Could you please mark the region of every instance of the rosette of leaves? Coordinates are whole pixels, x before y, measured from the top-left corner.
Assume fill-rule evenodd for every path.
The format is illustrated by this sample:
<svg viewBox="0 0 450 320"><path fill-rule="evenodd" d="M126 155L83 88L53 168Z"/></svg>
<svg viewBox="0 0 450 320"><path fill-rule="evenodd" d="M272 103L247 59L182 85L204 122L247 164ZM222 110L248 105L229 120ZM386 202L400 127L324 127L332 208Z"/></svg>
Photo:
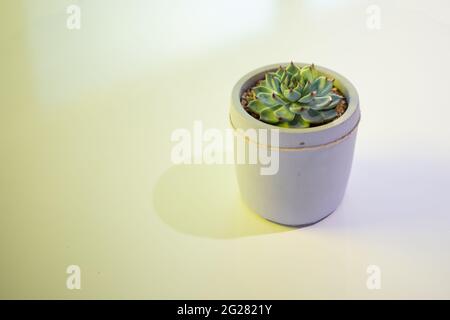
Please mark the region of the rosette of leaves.
<svg viewBox="0 0 450 320"><path fill-rule="evenodd" d="M246 108L264 122L282 127L299 128L320 125L329 122L333 120L342 114L346 105L345 99L334 86L334 79L328 78L317 71L313 64L300 68L291 62L287 67L280 67L274 72L269 72L265 74L265 78L257 83L245 96Z"/></svg>

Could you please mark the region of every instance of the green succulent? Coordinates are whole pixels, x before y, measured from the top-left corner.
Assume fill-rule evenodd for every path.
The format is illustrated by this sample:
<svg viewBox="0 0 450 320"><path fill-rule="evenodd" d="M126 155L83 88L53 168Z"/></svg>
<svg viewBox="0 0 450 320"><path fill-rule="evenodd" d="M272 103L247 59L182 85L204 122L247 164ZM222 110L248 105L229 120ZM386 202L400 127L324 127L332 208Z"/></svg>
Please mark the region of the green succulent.
<svg viewBox="0 0 450 320"><path fill-rule="evenodd" d="M343 96L338 93L334 86L334 79L328 78L317 71L313 64L300 68L291 62L286 68L281 66L274 72L269 72L265 74L265 79L258 82L256 86L252 88L250 93L247 97L247 108L257 115L261 121L282 127L297 128L301 128L320 125L332 121L341 114L335 108L346 103Z"/></svg>

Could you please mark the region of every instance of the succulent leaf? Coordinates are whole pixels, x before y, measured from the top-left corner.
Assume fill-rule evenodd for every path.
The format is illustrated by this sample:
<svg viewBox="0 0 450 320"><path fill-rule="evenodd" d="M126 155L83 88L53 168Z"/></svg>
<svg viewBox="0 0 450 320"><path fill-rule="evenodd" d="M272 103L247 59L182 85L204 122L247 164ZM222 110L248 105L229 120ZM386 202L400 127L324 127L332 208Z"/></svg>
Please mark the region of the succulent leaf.
<svg viewBox="0 0 450 320"><path fill-rule="evenodd" d="M248 103L248 108L255 113L259 115L262 111L268 108L267 106L262 103L258 100L253 100Z"/></svg>
<svg viewBox="0 0 450 320"><path fill-rule="evenodd" d="M319 72L316 70L318 69L316 69L314 64L311 64L310 69L311 67L311 72L313 76L314 79L320 76Z"/></svg>
<svg viewBox="0 0 450 320"><path fill-rule="evenodd" d="M291 122L291 127L294 128L306 128L310 126L310 123L303 120L301 116L297 115L296 116L295 120Z"/></svg>
<svg viewBox="0 0 450 320"><path fill-rule="evenodd" d="M288 83L289 82L285 79L288 77L288 73L285 71L284 70L280 77L280 80L283 86L284 85L286 86Z"/></svg>
<svg viewBox="0 0 450 320"><path fill-rule="evenodd" d="M297 115L296 115L294 119L294 120L287 122L281 122L278 126L286 128L306 128L310 126L310 124L302 119L301 116Z"/></svg>
<svg viewBox="0 0 450 320"><path fill-rule="evenodd" d="M313 77L312 73L311 68L310 66L306 66L302 68L300 72L301 77L310 82L310 83L314 80Z"/></svg>
<svg viewBox="0 0 450 320"><path fill-rule="evenodd" d="M332 110L322 111L320 113L322 117L324 122L326 122L335 119L338 115L336 110L334 109L330 109Z"/></svg>
<svg viewBox="0 0 450 320"><path fill-rule="evenodd" d="M302 104L306 104L310 103L313 99L315 97L316 93L314 91L312 92L311 92L305 95L298 100L298 102Z"/></svg>
<svg viewBox="0 0 450 320"><path fill-rule="evenodd" d="M330 94L330 96L332 99L331 103L329 105L325 110L329 109L334 108L342 101L343 97L335 94Z"/></svg>
<svg viewBox="0 0 450 320"><path fill-rule="evenodd" d="M294 88L294 92L295 90L301 97L302 93L302 88L300 83Z"/></svg>
<svg viewBox="0 0 450 320"><path fill-rule="evenodd" d="M268 93L272 94L273 92L273 90L272 89L267 87L268 86L260 86L262 85L255 87L254 86L253 90L255 94L256 95L260 93Z"/></svg>
<svg viewBox="0 0 450 320"><path fill-rule="evenodd" d="M279 122L279 119L275 114L274 110L269 108L265 108L260 114L260 120L261 120L268 123L275 124Z"/></svg>
<svg viewBox="0 0 450 320"><path fill-rule="evenodd" d="M301 111L305 109L308 109L309 107L302 105L298 103L293 103L289 106L289 110L294 113L296 114L300 114Z"/></svg>
<svg viewBox="0 0 450 320"><path fill-rule="evenodd" d="M283 94L290 102L294 102L296 101L301 97L301 93L300 93L296 90L292 89L288 89L284 91L283 90Z"/></svg>
<svg viewBox="0 0 450 320"><path fill-rule="evenodd" d="M311 83L308 81L304 81L302 91L302 96L306 95L311 91L310 88Z"/></svg>
<svg viewBox="0 0 450 320"><path fill-rule="evenodd" d="M319 97L317 96L312 99L312 100L309 104L313 110L322 110L322 109L330 104L332 100L333 99L329 96Z"/></svg>
<svg viewBox="0 0 450 320"><path fill-rule="evenodd" d="M277 69L276 74L278 77L281 77L282 75L285 71L283 67L281 66Z"/></svg>
<svg viewBox="0 0 450 320"><path fill-rule="evenodd" d="M310 89L312 91L316 91L317 93L320 89L320 87L323 83L323 87L325 85L326 79L324 76L320 76L320 77L314 79L311 84Z"/></svg>
<svg viewBox="0 0 450 320"><path fill-rule="evenodd" d="M290 101L284 96L282 95L280 95L276 93L275 92L272 96L279 104L280 105L284 105L289 104Z"/></svg>
<svg viewBox="0 0 450 320"><path fill-rule="evenodd" d="M292 62L291 62L286 69L286 71L292 75L292 76L296 74L296 73L300 71L299 70L297 66Z"/></svg>
<svg viewBox="0 0 450 320"><path fill-rule="evenodd" d="M270 73L270 72L266 74L266 78L265 80L268 86L269 87L273 89L274 91L278 92L280 89L280 84L281 84L280 80L275 73Z"/></svg>
<svg viewBox="0 0 450 320"><path fill-rule="evenodd" d="M326 79L324 84L322 85L324 86L319 87L319 91L318 94L319 96L323 96L329 94L331 91L333 87L333 84L334 80L332 79Z"/></svg>
<svg viewBox="0 0 450 320"><path fill-rule="evenodd" d="M300 112L301 117L306 121L313 124L322 122L322 117L321 117L319 112L317 111L311 110L307 109L309 110L304 110Z"/></svg>
<svg viewBox="0 0 450 320"><path fill-rule="evenodd" d="M256 95L257 99L267 106L270 107L280 106L280 102L275 99L275 97L274 93L270 94L271 93L267 93L261 92Z"/></svg>
<svg viewBox="0 0 450 320"><path fill-rule="evenodd" d="M308 110L301 111L301 117L306 121L312 124L319 124L333 119L337 117L337 113L334 109L326 111L317 111L312 109L308 109Z"/></svg>
<svg viewBox="0 0 450 320"><path fill-rule="evenodd" d="M295 114L290 111L286 106L282 106L275 111L275 115L281 120L286 121L291 121L294 119L295 115Z"/></svg>

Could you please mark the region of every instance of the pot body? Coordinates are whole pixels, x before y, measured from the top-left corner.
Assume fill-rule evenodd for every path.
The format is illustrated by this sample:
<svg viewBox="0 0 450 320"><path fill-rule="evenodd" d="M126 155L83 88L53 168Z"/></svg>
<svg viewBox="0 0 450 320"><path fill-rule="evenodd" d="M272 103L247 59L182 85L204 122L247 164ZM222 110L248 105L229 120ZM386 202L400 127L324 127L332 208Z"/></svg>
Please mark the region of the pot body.
<svg viewBox="0 0 450 320"><path fill-rule="evenodd" d="M236 170L238 182L242 198L249 208L268 220L282 224L295 226L308 225L318 222L336 210L343 198L351 169L357 130L356 128L350 134L337 143L318 148L291 150L279 150L279 164L278 173L271 175L261 175L261 165L253 164L236 164ZM255 143L247 140L246 144Z"/></svg>
<svg viewBox="0 0 450 320"><path fill-rule="evenodd" d="M358 125L360 117L359 100L356 90L348 80L331 70L316 66L318 70L327 75L336 79L336 85L346 97L348 102L348 108L342 116L330 123L317 127L302 129L280 128L262 122L247 114L240 104L240 98L241 94L263 76L265 72L275 69L280 64L268 66L254 71L243 77L234 88L232 96L232 105L230 111L230 120L233 127L245 133L249 129L260 129L277 130L279 137L278 141L271 141L265 145L248 138L245 139L246 148L266 148L270 149L278 154L278 169L276 173L267 175L261 174L263 165L246 163L236 165L237 178L242 198L249 208L268 220L282 224L297 226L308 225L316 223L335 211L343 199L351 170ZM306 64L297 63L301 66Z"/></svg>

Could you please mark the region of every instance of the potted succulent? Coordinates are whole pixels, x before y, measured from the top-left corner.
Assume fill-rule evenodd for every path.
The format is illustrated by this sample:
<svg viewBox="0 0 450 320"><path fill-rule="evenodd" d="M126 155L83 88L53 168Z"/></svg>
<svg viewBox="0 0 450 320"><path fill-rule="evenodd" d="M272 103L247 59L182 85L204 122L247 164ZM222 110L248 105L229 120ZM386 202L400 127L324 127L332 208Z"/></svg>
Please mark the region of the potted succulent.
<svg viewBox="0 0 450 320"><path fill-rule="evenodd" d="M277 173L272 175L261 175L260 164L237 164L236 168L238 183L243 200L252 209L264 218L281 224L300 226L313 224L333 213L342 200L344 195L351 168L358 124L360 119L359 98L354 86L345 78L332 70L308 64L292 63L271 65L252 71L239 80L232 91L232 102L230 112L230 120L233 128L245 133L250 129L278 130L278 142L271 141L265 146L247 137L245 144L257 143L257 148L268 148L277 152L279 156L279 167Z"/></svg>

